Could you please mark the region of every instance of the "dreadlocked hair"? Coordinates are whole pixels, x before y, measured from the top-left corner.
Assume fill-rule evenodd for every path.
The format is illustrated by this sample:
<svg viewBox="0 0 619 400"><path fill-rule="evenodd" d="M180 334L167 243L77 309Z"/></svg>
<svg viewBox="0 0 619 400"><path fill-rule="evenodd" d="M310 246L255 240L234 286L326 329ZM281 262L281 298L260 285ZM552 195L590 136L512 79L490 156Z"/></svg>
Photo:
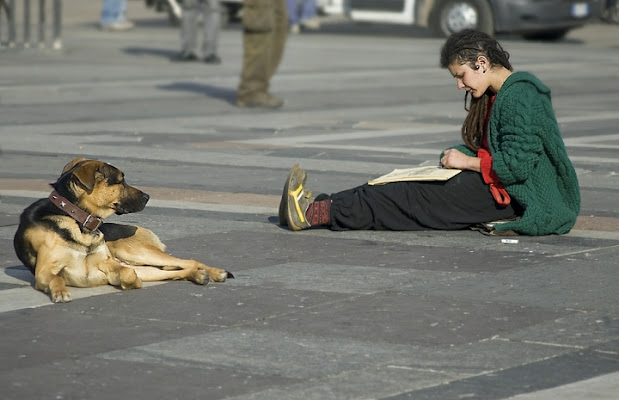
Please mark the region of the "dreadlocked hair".
<svg viewBox="0 0 619 400"><path fill-rule="evenodd" d="M447 68L454 63L461 64L469 64L473 69L479 56L484 56L489 60L490 68L501 65L511 71L514 69L509 61L510 56L495 39L485 33L472 30L464 30L453 34L449 37L441 49L440 64L442 68ZM466 146L475 151L479 150L481 138L484 128L487 110L493 93L489 90L479 98L471 97L469 102L469 92L464 95L464 109L468 112L463 124L461 132L463 141Z"/></svg>

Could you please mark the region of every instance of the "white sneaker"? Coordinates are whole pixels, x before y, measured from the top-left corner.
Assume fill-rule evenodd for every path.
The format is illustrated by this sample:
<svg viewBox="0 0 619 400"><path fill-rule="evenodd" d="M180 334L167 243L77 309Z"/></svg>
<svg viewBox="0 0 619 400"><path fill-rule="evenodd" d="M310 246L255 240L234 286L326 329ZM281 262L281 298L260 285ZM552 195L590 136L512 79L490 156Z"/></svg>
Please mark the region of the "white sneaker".
<svg viewBox="0 0 619 400"><path fill-rule="evenodd" d="M131 29L135 27L134 26L133 22L127 20L127 21L122 22L103 25L103 24L100 26L101 30L108 31L126 31Z"/></svg>
<svg viewBox="0 0 619 400"><path fill-rule="evenodd" d="M320 29L320 21L316 18L312 18L305 20L301 21L301 26L306 29L312 30L316 30Z"/></svg>

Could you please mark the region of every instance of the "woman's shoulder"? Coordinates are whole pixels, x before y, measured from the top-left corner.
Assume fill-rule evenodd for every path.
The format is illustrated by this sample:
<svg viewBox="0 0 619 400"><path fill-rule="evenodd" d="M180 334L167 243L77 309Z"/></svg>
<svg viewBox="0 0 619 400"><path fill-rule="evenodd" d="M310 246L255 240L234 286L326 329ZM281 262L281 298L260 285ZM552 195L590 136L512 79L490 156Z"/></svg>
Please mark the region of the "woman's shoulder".
<svg viewBox="0 0 619 400"><path fill-rule="evenodd" d="M516 91L520 92L533 91L540 93L550 95L550 90L541 80L531 73L524 71L519 71L517 72L513 72L505 81L500 91Z"/></svg>

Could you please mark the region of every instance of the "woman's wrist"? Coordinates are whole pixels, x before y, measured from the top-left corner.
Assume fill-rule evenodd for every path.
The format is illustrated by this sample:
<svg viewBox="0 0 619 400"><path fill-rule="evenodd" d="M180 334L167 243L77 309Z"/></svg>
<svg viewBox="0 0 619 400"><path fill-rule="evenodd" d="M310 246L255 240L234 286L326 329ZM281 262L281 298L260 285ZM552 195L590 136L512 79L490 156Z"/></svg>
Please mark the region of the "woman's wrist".
<svg viewBox="0 0 619 400"><path fill-rule="evenodd" d="M469 165L467 169L477 172L481 172L481 159L477 157L470 157L469 161Z"/></svg>

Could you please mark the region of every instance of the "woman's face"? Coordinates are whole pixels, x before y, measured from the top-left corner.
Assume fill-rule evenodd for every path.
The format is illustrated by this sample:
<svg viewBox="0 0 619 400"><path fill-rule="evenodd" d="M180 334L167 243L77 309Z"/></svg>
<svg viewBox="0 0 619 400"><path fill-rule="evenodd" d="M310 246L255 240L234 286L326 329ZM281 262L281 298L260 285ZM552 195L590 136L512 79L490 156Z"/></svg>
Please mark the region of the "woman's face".
<svg viewBox="0 0 619 400"><path fill-rule="evenodd" d="M487 78L489 74L483 72L488 70L483 61L475 64L475 67L471 67L468 63L462 64L455 62L449 65L448 69L454 78L456 78L458 88L466 91L471 94L474 98L480 98L487 90L489 86L489 82Z"/></svg>

